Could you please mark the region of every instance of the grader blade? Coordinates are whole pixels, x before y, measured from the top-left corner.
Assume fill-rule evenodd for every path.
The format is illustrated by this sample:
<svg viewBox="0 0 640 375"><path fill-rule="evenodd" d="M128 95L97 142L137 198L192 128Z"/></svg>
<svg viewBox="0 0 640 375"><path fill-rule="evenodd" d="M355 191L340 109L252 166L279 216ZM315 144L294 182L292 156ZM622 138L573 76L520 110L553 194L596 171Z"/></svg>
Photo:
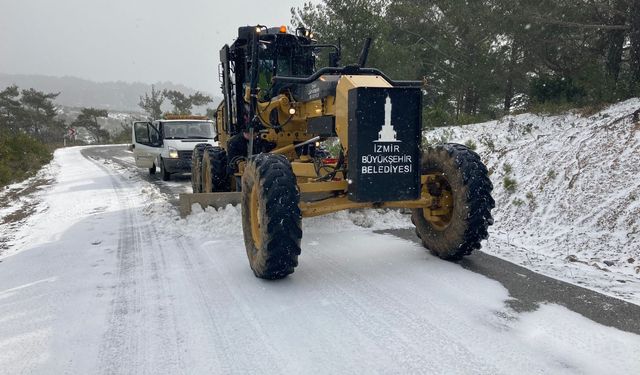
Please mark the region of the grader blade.
<svg viewBox="0 0 640 375"><path fill-rule="evenodd" d="M233 205L238 205L241 201L241 192L216 192L214 193L181 194L179 196L179 206L180 216L183 218L189 215L192 209L192 205L196 203L205 208L209 206L216 208L223 208L230 204Z"/></svg>

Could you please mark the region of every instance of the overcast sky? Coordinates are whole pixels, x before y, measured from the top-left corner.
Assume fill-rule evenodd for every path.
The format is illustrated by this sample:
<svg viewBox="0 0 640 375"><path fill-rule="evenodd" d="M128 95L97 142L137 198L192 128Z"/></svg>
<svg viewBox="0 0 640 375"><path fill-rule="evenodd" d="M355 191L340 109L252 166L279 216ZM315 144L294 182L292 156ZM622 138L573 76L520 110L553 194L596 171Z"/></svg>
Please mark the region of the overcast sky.
<svg viewBox="0 0 640 375"><path fill-rule="evenodd" d="M240 1L196 0L0 0L0 72L59 76L68 75L99 81L138 81L148 83L167 81L184 84L200 90L217 93L219 89L217 73L218 53L223 44L232 42L240 25L264 24L269 26L290 25L290 7L303 5L304 0L244 0Z"/></svg>

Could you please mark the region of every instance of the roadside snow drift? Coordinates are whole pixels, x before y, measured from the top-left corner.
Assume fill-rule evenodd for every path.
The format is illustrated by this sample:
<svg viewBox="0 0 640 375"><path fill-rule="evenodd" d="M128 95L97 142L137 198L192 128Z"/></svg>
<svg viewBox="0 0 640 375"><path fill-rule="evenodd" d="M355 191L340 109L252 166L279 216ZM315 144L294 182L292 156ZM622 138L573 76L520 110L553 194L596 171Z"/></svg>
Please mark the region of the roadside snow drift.
<svg viewBox="0 0 640 375"><path fill-rule="evenodd" d="M640 123L633 121L633 112L640 110L640 99L630 99L587 117L574 113L557 116L540 116L529 114L506 117L497 121L458 127L441 128L424 133L429 143L456 142L475 146L490 170L496 204L494 212L495 224L490 230L491 237L482 250L541 273L565 280L640 304Z"/></svg>

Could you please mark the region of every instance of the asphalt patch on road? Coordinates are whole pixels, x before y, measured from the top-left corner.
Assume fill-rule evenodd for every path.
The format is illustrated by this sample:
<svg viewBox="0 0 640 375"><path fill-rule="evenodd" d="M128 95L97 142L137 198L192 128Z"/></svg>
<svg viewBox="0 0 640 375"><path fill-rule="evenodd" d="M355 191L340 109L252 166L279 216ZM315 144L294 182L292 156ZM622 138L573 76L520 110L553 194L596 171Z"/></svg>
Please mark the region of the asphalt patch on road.
<svg viewBox="0 0 640 375"><path fill-rule="evenodd" d="M640 306L584 288L539 274L520 266L482 252L478 251L458 262L464 268L483 275L499 282L508 289L511 299L505 302L509 307L518 312L535 311L540 304L551 303L561 305L598 323L625 331L640 334ZM377 233L394 235L400 238L421 244L420 240L412 229L374 231Z"/></svg>

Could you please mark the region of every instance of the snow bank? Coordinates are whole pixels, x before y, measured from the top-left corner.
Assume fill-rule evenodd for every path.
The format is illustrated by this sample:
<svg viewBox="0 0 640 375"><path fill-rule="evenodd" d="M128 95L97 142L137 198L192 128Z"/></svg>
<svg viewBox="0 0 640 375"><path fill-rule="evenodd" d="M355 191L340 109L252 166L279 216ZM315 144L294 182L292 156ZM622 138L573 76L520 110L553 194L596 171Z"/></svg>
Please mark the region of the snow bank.
<svg viewBox="0 0 640 375"><path fill-rule="evenodd" d="M20 240L27 233L34 222L34 216L47 211L49 206L44 197L50 186L55 180L60 171L60 165L55 158L39 170L36 175L21 182L8 185L0 189L0 258L10 255L15 251L14 247L16 240Z"/></svg>
<svg viewBox="0 0 640 375"><path fill-rule="evenodd" d="M632 99L609 107L587 118L575 112L557 116L542 116L527 114L506 117L501 120L459 127L440 128L424 134L430 143L442 142L475 143L478 152L490 170L496 204L494 212L495 223L490 232L491 237L482 250L501 257L531 269L635 302L640 302L640 183L640 124L632 121L632 113L640 108L640 99Z"/></svg>

